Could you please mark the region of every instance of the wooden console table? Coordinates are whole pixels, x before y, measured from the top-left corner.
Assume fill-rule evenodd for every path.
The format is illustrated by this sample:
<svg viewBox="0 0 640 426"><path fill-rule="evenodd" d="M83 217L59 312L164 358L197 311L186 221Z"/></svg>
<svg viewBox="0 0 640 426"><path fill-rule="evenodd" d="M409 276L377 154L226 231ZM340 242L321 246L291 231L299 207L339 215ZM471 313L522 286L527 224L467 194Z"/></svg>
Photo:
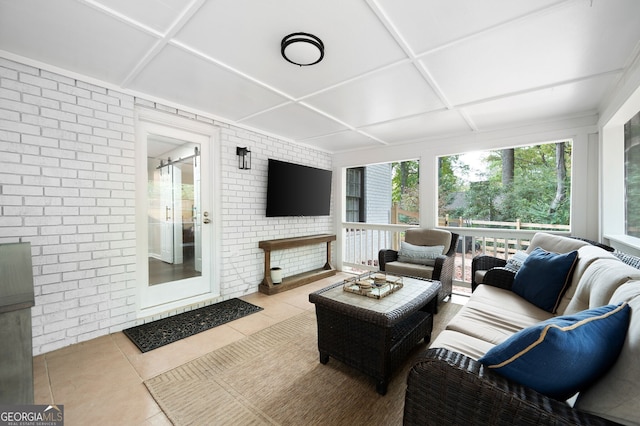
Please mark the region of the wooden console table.
<svg viewBox="0 0 640 426"><path fill-rule="evenodd" d="M291 289L336 274L336 270L330 265L331 257L331 242L336 240L336 235L324 234L316 235L260 241L258 247L263 249L265 254L264 271L264 278L259 287L260 292L270 295ZM301 273L291 276L285 277L280 284L273 284L271 277L271 251L287 249L316 244L326 243L326 264L321 268Z"/></svg>

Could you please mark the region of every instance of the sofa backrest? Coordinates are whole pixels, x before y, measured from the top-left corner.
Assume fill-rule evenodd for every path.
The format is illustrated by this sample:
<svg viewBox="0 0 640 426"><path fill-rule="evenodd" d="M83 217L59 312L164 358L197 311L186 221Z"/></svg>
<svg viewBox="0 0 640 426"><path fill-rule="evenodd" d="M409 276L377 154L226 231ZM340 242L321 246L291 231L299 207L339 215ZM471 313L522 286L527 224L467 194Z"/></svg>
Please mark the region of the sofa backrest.
<svg viewBox="0 0 640 426"><path fill-rule="evenodd" d="M608 304L612 296L617 289L628 281L636 280L640 280L640 270L632 267L611 256L611 258L606 257L607 252L602 250L603 256L599 258L584 259L579 257L577 264L582 267L581 262L591 260L580 276L577 284L573 284L570 289L573 289L573 295L566 308L562 311L564 315L574 314L583 310L594 308ZM579 249L579 256L581 252Z"/></svg>
<svg viewBox="0 0 640 426"><path fill-rule="evenodd" d="M580 285L580 281L587 270L596 260L602 259L617 260L617 259L613 254L595 246L589 245L578 248L578 258L575 264L570 285L566 292L565 292L557 310L558 313L564 314L569 304L574 297L577 290Z"/></svg>
<svg viewBox="0 0 640 426"><path fill-rule="evenodd" d="M580 240L552 234L541 232L537 232L532 238L529 245L525 251L530 254L535 248L539 247L549 252L558 253L567 253L585 246L590 246L588 242Z"/></svg>
<svg viewBox="0 0 640 426"><path fill-rule="evenodd" d="M407 230L405 233L405 241L410 244L421 246L436 246L440 245L444 246L443 253L444 255L449 251L452 241L452 233L446 230L426 228L413 228Z"/></svg>
<svg viewBox="0 0 640 426"><path fill-rule="evenodd" d="M631 318L625 342L621 352L615 364L604 376L588 389L580 393L576 401L575 408L579 409L622 424L640 424L640 362L640 300L640 280L634 280L621 285L613 294L608 303L617 304L627 301L631 308Z"/></svg>

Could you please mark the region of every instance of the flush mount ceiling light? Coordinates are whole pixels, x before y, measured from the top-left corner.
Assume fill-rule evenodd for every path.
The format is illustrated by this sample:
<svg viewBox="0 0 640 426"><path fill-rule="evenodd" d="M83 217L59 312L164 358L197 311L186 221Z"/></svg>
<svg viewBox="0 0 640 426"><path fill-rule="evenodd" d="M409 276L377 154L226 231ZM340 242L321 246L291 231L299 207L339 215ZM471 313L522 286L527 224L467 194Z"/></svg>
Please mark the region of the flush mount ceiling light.
<svg viewBox="0 0 640 426"><path fill-rule="evenodd" d="M319 38L311 34L299 32L286 35L281 42L281 55L289 62L301 66L310 66L318 63L323 59L324 53L324 44Z"/></svg>

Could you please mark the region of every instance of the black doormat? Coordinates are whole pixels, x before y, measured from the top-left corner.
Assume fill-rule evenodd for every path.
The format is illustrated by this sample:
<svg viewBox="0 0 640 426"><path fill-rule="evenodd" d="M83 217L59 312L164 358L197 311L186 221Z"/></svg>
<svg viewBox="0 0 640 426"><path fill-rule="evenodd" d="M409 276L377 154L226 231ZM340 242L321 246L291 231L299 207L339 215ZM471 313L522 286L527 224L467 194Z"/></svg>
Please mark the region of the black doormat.
<svg viewBox="0 0 640 426"><path fill-rule="evenodd" d="M123 330L124 334L144 353L212 328L262 310L262 308L236 298L190 311Z"/></svg>

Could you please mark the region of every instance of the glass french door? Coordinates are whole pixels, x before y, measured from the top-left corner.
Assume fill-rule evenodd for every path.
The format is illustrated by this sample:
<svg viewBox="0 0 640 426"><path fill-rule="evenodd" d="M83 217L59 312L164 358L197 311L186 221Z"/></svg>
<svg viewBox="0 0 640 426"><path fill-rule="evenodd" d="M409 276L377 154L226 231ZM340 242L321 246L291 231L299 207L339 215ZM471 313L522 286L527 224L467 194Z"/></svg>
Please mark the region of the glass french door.
<svg viewBox="0 0 640 426"><path fill-rule="evenodd" d="M149 284L154 285L201 275L202 269L202 227L197 214L202 210L200 176L201 170L200 145L175 139L174 160L169 156L164 159L156 157L148 157L148 196L149 276ZM166 137L162 144L167 145ZM153 144L154 138L149 139Z"/></svg>
<svg viewBox="0 0 640 426"><path fill-rule="evenodd" d="M164 124L143 118L137 121L137 178L136 187L138 195L136 199L137 226L137 274L139 294L139 312L153 313L188 305L210 297L215 293L212 278L213 223L211 172L213 165L211 154L212 135Z"/></svg>

